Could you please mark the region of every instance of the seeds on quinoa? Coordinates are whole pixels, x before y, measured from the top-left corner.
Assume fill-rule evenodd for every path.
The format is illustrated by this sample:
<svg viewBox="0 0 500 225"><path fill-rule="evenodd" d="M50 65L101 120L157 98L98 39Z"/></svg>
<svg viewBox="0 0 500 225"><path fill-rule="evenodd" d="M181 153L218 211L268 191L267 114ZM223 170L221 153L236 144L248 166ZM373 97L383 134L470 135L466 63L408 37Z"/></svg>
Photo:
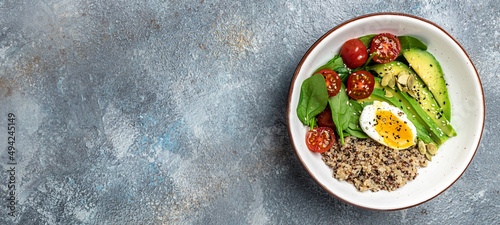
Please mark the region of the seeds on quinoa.
<svg viewBox="0 0 500 225"><path fill-rule="evenodd" d="M393 191L404 185L409 181L415 179L418 174L417 168L427 166L426 156L420 153L417 146L402 150L391 149L378 143L371 139L359 139L352 136L347 136L344 141L344 145L340 145L340 140L328 151L322 154L322 158L325 163L333 169L333 177L339 180L344 180L354 185L360 191L365 191L369 190L373 192L381 190Z"/></svg>

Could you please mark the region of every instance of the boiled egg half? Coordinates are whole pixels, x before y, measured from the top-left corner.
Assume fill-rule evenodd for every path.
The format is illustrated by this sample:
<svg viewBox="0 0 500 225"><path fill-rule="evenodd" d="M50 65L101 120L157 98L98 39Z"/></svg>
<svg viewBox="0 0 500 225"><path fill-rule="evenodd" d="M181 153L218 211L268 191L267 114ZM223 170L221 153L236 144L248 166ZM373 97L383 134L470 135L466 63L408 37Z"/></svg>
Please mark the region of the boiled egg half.
<svg viewBox="0 0 500 225"><path fill-rule="evenodd" d="M360 116L359 121L363 131L371 138L384 145L394 149L405 149L416 144L416 137L417 133L416 128L412 122L408 120L407 116L403 111L398 108L388 104L389 103L378 101L374 101L372 105L369 105L364 108Z"/></svg>

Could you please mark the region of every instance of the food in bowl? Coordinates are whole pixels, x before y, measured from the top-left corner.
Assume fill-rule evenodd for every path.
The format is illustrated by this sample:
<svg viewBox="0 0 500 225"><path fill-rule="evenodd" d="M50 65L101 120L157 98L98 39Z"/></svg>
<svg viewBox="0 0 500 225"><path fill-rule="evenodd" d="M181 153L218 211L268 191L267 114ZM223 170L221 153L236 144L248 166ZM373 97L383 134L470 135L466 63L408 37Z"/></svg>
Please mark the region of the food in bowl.
<svg viewBox="0 0 500 225"><path fill-rule="evenodd" d="M417 147L413 146L405 150L392 149L377 142L370 138L360 139L353 136L349 136L344 139L344 145L341 146L339 142L333 147L322 155L322 160L333 169L333 177L341 181L346 181L354 185L357 190L362 191L378 191L382 190L389 191L393 191L404 185L409 181L414 180L418 174L418 168L427 166L427 160L424 155L420 153Z"/></svg>
<svg viewBox="0 0 500 225"><path fill-rule="evenodd" d="M426 160L432 160L439 147L450 138L457 135L451 124L451 110L446 83L439 63L427 49L426 45L417 38L410 36L398 36L388 33L379 33L348 40L342 47L341 52L324 65L320 67L302 83L297 112L300 121L311 129L306 134L306 144L309 150L320 153L324 162L333 169L333 177L353 184L360 191L377 191L381 190L394 191L416 177L418 168L427 166Z"/></svg>
<svg viewBox="0 0 500 225"><path fill-rule="evenodd" d="M393 149L405 149L415 145L417 132L415 127L412 122L408 120L407 116L403 111L396 107L391 105L386 102L374 101L372 105L367 105L363 110L359 118L359 122L362 129L370 138L381 144L389 147Z"/></svg>

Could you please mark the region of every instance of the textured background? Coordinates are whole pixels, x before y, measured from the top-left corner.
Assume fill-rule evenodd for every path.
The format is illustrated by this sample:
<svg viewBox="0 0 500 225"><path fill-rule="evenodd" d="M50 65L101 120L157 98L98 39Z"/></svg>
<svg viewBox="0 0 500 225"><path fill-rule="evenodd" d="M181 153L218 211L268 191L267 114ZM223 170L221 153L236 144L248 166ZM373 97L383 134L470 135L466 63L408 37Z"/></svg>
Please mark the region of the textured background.
<svg viewBox="0 0 500 225"><path fill-rule="evenodd" d="M297 0L243 1L182 0L150 1L28 1L0 0L0 147L1 191L0 224L143 224L156 223L207 224L245 224L396 223L499 224L500 207L499 111L500 7L497 1L371 1L364 3L353 1L301 1ZM481 144L469 168L453 186L433 200L413 208L391 212L379 212L356 208L328 195L305 171L295 155L288 136L285 111L289 85L296 66L307 49L322 35L345 20L374 12L399 12L412 14L435 22L452 35L469 54L479 73L484 88L486 107L486 122ZM16 217L7 216L7 168L7 113L15 113L17 120L16 144L18 148L16 173L18 207Z"/></svg>

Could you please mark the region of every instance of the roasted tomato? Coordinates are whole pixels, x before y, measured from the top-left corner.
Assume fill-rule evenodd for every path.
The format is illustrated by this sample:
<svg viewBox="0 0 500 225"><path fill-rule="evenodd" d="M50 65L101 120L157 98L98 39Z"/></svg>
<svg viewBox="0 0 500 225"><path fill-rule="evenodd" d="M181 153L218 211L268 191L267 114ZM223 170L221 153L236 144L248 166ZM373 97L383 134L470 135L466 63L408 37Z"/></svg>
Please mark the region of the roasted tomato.
<svg viewBox="0 0 500 225"><path fill-rule="evenodd" d="M327 87L329 97L333 97L333 96L337 95L340 90L341 86L341 80L339 76L335 71L328 69L324 69L317 72L321 74L324 76Z"/></svg>
<svg viewBox="0 0 500 225"><path fill-rule="evenodd" d="M395 60L398 56L401 50L401 46L400 42L398 38L392 34L388 33L381 33L373 38L371 45L370 52L375 55L373 56L373 60L378 63L388 63Z"/></svg>
<svg viewBox="0 0 500 225"><path fill-rule="evenodd" d="M375 82L374 78L372 74L366 71L356 71L349 76L347 82L347 93L351 98L356 99L361 99L366 98L372 94L374 88Z"/></svg>
<svg viewBox="0 0 500 225"><path fill-rule="evenodd" d="M332 129L328 127L316 127L312 130L309 130L306 134L306 144L309 150L316 152L323 153L329 150L333 145L335 141L335 137L333 129Z"/></svg>
<svg viewBox="0 0 500 225"><path fill-rule="evenodd" d="M366 61L368 59L368 55L367 50L364 44L359 39L355 38L356 39L351 39L344 43L341 49L341 56L343 61L346 66L352 69L362 66Z"/></svg>

